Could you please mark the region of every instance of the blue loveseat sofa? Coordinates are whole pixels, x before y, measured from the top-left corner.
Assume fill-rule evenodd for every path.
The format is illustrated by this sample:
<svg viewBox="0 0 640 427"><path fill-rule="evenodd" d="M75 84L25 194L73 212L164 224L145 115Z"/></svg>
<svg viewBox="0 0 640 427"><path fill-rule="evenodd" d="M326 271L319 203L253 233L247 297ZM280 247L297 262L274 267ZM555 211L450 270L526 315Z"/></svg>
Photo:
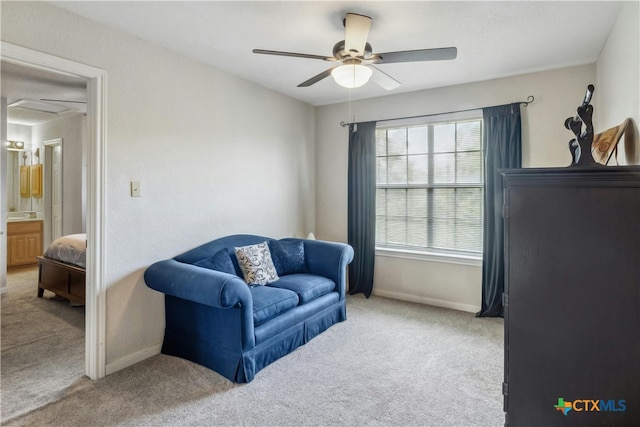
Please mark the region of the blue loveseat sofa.
<svg viewBox="0 0 640 427"><path fill-rule="evenodd" d="M235 383L251 382L258 371L302 345L337 322L346 320L345 290L346 284L346 268L353 258L353 249L347 244L315 240L293 239L276 240L260 236L242 234L219 238L168 260L161 261L149 266L143 275L147 286L165 294L165 311L166 323L162 353L187 359L212 369ZM248 285L233 249L267 242L278 279L266 285Z"/></svg>

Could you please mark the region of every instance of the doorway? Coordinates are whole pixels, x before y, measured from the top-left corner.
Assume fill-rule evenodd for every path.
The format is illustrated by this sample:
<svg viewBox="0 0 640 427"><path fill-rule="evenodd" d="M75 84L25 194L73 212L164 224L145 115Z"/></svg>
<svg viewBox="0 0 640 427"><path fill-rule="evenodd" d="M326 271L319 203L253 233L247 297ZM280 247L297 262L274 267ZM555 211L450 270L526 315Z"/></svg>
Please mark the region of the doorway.
<svg viewBox="0 0 640 427"><path fill-rule="evenodd" d="M88 96L87 109L88 141L86 201L87 211L86 311L85 324L85 374L92 379L103 378L106 373L105 353L106 303L104 252L106 211L105 204L106 177L105 173L106 151L105 124L106 116L106 72L97 68L4 42L0 42L0 58L5 61L25 67L87 79L87 92ZM6 245L6 235L2 233L0 244ZM7 211L6 198L1 207L3 213Z"/></svg>

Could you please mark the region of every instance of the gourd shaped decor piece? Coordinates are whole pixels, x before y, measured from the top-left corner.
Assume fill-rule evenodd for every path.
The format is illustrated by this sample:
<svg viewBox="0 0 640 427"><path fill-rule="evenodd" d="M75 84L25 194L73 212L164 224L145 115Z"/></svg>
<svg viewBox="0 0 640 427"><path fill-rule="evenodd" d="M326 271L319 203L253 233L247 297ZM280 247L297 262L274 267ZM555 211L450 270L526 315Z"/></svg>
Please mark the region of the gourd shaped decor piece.
<svg viewBox="0 0 640 427"><path fill-rule="evenodd" d="M598 166L599 164L594 159L591 152L592 144L594 136L592 119L593 115L593 107L590 103L595 87L591 84L587 88L583 103L577 109L577 115L566 119L564 124L566 128L572 131L576 137L569 142L569 147L572 157L572 162L570 166Z"/></svg>

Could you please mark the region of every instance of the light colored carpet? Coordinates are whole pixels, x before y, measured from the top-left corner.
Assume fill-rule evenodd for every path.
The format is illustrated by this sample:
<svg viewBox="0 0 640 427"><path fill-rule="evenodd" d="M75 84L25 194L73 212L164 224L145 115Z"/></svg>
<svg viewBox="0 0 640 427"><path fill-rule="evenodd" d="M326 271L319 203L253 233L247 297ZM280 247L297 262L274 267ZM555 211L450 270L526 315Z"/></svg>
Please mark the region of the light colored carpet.
<svg viewBox="0 0 640 427"><path fill-rule="evenodd" d="M2 321L2 393L3 425L42 426L134 425L138 426L221 425L297 426L302 425L351 426L502 426L504 422L501 389L503 377L503 319L476 319L473 314L374 297L351 296L347 300L348 320L334 326L305 345L259 372L251 384L234 384L212 371L179 358L158 355L97 381L79 376L70 367L66 384L57 378L52 385L48 377L28 374L28 367L20 368L26 380L21 384L16 376L5 390L5 368L10 375L18 369L14 365L23 357L13 356L5 360L5 334L11 326L5 324L5 310L21 311L3 306ZM48 329L42 326L42 337L30 346L25 355L37 351L50 356L64 346L56 338L47 339ZM21 399L44 389L51 390L50 395L34 407L19 408ZM46 368L54 372L63 361L56 360ZM67 324L49 310L52 320ZM21 398L10 397L5 403L5 395L14 393ZM26 320L12 323L23 325L30 323ZM64 305L66 311L77 310Z"/></svg>
<svg viewBox="0 0 640 427"><path fill-rule="evenodd" d="M38 268L34 267L25 269L11 270L7 276L7 293L2 295L1 308L1 356L0 375L1 419L4 420L40 407L61 397L65 389L73 384L84 375L84 307L70 307L68 300L58 299L53 293L45 291L44 298L37 298L37 286Z"/></svg>

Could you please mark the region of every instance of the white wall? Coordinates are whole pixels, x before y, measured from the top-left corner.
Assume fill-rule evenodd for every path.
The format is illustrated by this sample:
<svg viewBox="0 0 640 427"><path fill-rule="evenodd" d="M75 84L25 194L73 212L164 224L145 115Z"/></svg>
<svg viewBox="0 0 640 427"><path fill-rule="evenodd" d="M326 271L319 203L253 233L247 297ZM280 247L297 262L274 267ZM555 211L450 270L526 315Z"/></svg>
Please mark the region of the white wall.
<svg viewBox="0 0 640 427"><path fill-rule="evenodd" d="M25 150L32 150L31 144L32 138L32 130L30 126L8 123L7 126L7 139L12 140L21 141L25 143Z"/></svg>
<svg viewBox="0 0 640 427"><path fill-rule="evenodd" d="M62 234L74 234L84 232L83 220L85 206L83 202L83 183L86 175L84 169L85 161L83 157L84 149L84 126L85 116L81 114L71 115L37 125L32 127L32 143L40 148L41 156L41 163L46 164L44 158L46 152L44 142L53 139L62 138L62 158L63 174L62 209L63 215ZM45 233L44 246L48 245L50 241L50 225L49 218L45 218ZM45 202L48 198L47 194L41 199L42 207L42 213L46 211ZM48 180L49 171L44 170L44 179ZM50 185L45 184L45 189L50 189Z"/></svg>
<svg viewBox="0 0 640 427"><path fill-rule="evenodd" d="M574 135L563 127L565 119L574 114L584 95L587 85L595 82L595 64L506 78L391 96L352 103L352 109L357 121L363 121L438 113L497 105L525 100L530 94L536 98L533 103L521 108L523 129L523 167L567 166L571 161L567 143ZM377 256L374 283L374 294L427 303L474 312L480 309L481 294L481 267L477 265L461 265L438 262ZM349 121L349 104L338 104L317 108L317 144L316 237L323 239L347 241L347 152L348 138L347 129L339 126L339 121Z"/></svg>
<svg viewBox="0 0 640 427"><path fill-rule="evenodd" d="M314 115L313 107L77 16L44 2L1 2L1 37L4 41L94 66L107 71L106 176L106 260L107 313L106 350L107 372L112 372L159 351L164 329L163 295L146 288L143 279L144 269L153 262L173 256L214 238L233 233L255 233L273 237L304 236L315 222ZM140 181L142 197L130 198L129 183L133 180Z"/></svg>
<svg viewBox="0 0 640 427"><path fill-rule="evenodd" d="M635 139L640 145L640 137L638 133L638 123L640 123L640 2L624 2L614 27L597 61L597 81L594 97L594 131L598 133L620 124L627 118L632 118L636 125L632 131L635 135ZM636 146L635 154L631 156L631 161L626 162L624 146L621 140L617 158L620 164L640 164L640 147Z"/></svg>

